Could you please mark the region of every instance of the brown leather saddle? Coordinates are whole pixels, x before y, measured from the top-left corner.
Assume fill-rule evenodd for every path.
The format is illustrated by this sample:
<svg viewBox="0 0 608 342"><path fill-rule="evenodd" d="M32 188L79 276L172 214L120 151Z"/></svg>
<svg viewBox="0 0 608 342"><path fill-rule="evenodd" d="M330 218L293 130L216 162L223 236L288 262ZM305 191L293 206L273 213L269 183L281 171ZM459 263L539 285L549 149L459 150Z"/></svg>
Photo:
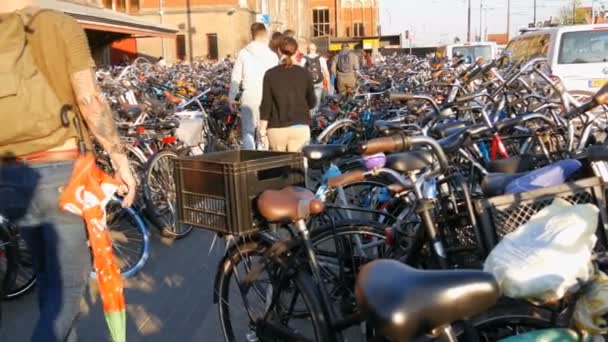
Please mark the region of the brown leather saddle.
<svg viewBox="0 0 608 342"><path fill-rule="evenodd" d="M267 220L271 222L286 221L297 221L301 219L306 219L313 215L323 212L324 208L324 204L315 197L314 193L307 189L293 186L289 186L279 190L268 190L263 192L258 198L257 203L260 214Z"/></svg>

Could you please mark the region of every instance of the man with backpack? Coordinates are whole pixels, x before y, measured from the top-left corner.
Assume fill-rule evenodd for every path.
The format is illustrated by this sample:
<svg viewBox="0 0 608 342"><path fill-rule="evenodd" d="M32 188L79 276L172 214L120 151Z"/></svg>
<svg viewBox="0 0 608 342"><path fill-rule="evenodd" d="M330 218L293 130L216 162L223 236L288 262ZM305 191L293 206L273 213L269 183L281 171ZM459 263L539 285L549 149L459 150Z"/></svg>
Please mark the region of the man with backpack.
<svg viewBox="0 0 608 342"><path fill-rule="evenodd" d="M317 53L317 46L313 43L308 44L308 54L303 57L303 66L310 74L312 78L314 86L314 91L317 101L317 103L311 112L313 116L316 115L322 99L324 90L324 84L329 83L329 72L327 66L327 62L325 58Z"/></svg>
<svg viewBox="0 0 608 342"><path fill-rule="evenodd" d="M134 200L136 183L130 169L127 157L117 131L112 113L95 83L94 64L84 30L73 18L60 12L29 7L15 12L0 13L0 72L2 76L0 84L0 109L2 121L0 134L0 212L19 227L31 254L37 279L39 316L31 337L32 342L76 341L73 328L80 309L80 304L91 268L91 255L88 247L84 223L80 217L62 212L59 207L59 198L63 188L69 181L75 161L79 155L79 146L85 146L91 151L90 134L105 149L112 161L116 176L124 185L125 194L123 206L130 206ZM2 0L1 11L15 11L23 6L24 0ZM76 118L84 118L81 132L74 123ZM66 112L68 121L61 120ZM28 339L24 336L16 340L23 341Z"/></svg>
<svg viewBox="0 0 608 342"><path fill-rule="evenodd" d="M359 70L359 59L350 49L349 44L345 43L342 46L342 50L334 57L331 68L332 73L336 76L338 92L343 95L350 93L356 88L356 74Z"/></svg>
<svg viewBox="0 0 608 342"><path fill-rule="evenodd" d="M260 118L259 108L262 100L263 80L265 72L278 64L278 57L276 53L270 49L267 29L263 23L255 23L251 25L250 29L253 40L239 52L232 72L229 99L230 106L233 111L236 111L236 104L235 100L242 87L242 94L240 100L241 131L243 143L243 149L248 150L254 150L258 148L256 136Z"/></svg>

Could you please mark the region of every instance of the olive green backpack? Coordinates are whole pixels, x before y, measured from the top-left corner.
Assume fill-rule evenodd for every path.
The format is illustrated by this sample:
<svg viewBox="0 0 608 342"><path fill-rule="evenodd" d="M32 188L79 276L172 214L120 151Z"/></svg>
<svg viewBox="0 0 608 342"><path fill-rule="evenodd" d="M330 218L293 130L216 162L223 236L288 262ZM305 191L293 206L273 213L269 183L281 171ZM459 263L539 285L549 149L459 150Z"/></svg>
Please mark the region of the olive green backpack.
<svg viewBox="0 0 608 342"><path fill-rule="evenodd" d="M17 11L0 15L0 155L15 154L10 148L11 145L31 145L27 142L32 142L32 151L17 151L17 153L24 152L28 153L36 150L36 142L48 136L62 127L61 118L61 112L63 105L34 61L31 47L27 40L28 25L31 21L40 11L32 15Z"/></svg>

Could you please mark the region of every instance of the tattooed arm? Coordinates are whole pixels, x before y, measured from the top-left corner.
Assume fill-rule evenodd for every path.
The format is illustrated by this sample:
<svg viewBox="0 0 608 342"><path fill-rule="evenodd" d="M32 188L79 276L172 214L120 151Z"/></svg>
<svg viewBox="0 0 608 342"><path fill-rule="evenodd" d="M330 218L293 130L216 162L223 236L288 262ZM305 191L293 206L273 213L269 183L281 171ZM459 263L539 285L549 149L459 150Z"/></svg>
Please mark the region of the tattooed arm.
<svg viewBox="0 0 608 342"><path fill-rule="evenodd" d="M124 198L123 206L130 206L134 200L136 187L136 183L131 172L126 154L117 131L112 113L110 109L96 85L94 71L93 69L87 69L71 74L71 81L80 111L85 120L90 131L95 138L110 155L117 175L127 188L128 191Z"/></svg>

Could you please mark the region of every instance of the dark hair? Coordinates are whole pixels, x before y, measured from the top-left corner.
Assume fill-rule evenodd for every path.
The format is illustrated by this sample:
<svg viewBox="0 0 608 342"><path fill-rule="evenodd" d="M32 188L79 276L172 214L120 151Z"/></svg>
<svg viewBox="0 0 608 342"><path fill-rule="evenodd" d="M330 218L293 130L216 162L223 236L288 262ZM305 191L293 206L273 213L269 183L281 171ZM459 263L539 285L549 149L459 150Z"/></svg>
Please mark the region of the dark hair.
<svg viewBox="0 0 608 342"><path fill-rule="evenodd" d="M265 25L262 23L256 22L252 24L250 28L252 37L253 38L255 39L260 33L266 33L267 31Z"/></svg>
<svg viewBox="0 0 608 342"><path fill-rule="evenodd" d="M276 53L278 53L281 41L283 38L283 34L280 32L274 32L271 37L271 39L269 45L270 49L272 50Z"/></svg>
<svg viewBox="0 0 608 342"><path fill-rule="evenodd" d="M295 31L290 29L288 29L283 32L284 37L285 36L290 37L294 37L295 35Z"/></svg>
<svg viewBox="0 0 608 342"><path fill-rule="evenodd" d="M294 38L290 37L284 37L281 41L279 48L280 52L285 56L281 62L282 65L288 68L292 66L293 64L292 56L295 55L298 50L298 46L297 42Z"/></svg>

